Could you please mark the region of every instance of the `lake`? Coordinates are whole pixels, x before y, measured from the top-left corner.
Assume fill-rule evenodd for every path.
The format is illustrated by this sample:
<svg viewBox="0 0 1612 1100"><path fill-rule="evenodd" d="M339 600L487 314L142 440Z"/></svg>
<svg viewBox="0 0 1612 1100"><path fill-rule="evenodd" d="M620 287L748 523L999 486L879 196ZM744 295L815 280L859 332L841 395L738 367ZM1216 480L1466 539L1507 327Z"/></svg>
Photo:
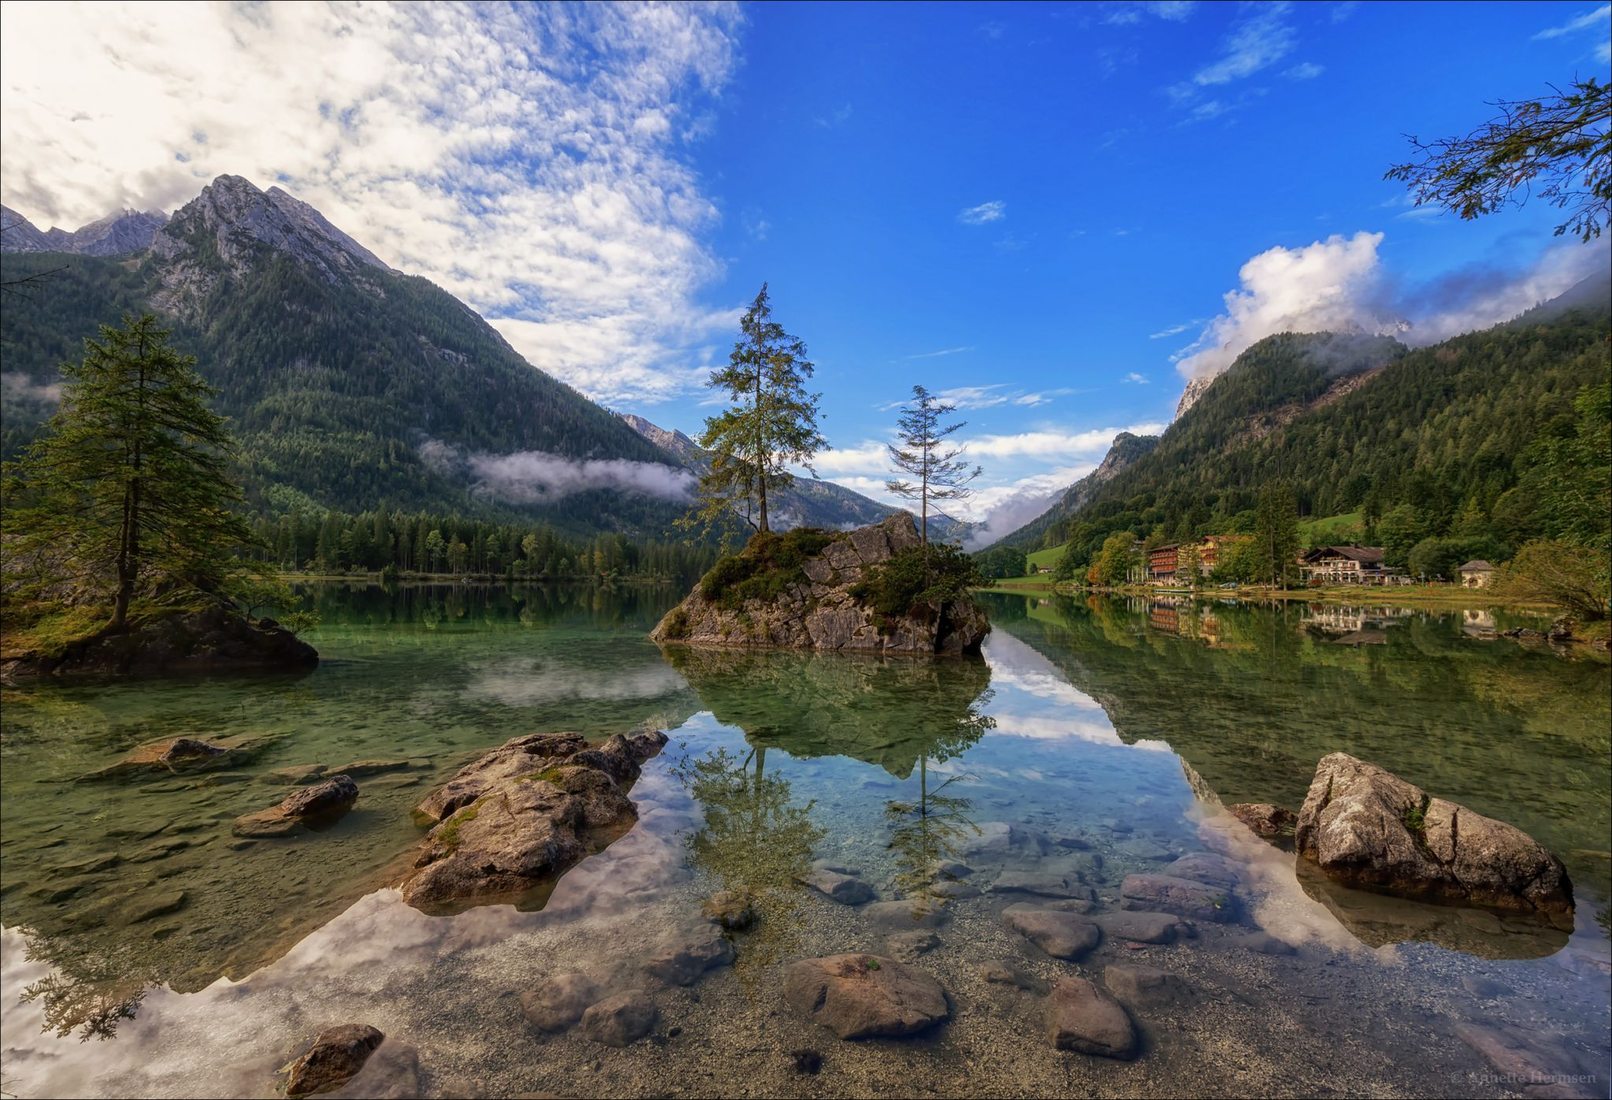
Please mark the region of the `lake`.
<svg viewBox="0 0 1612 1100"><path fill-rule="evenodd" d="M679 594L669 589L372 587L317 585L319 667L308 675L6 689L0 729L0 1090L11 1096L274 1096L275 1071L324 1026L371 1023L388 1037L346 1093L357 1095L1517 1095L1537 1071L1565 1095L1606 1095L1611 1041L1609 673L1605 659L1571 659L1492 635L1509 621L1479 606L1465 612L988 596L994 628L982 661L889 661L853 656L658 650L644 635ZM651 726L672 738L632 790L638 825L564 876L540 910L488 905L447 917L416 912L394 890L421 836L408 811L465 762L519 733L570 729L596 739ZM1532 834L1567 862L1578 903L1571 933L1476 910L1414 904L1335 888L1234 823L1222 805L1259 800L1298 808L1319 757L1341 749ZM793 958L855 951L888 954L900 929L798 884L815 860L852 871L885 900L925 891L941 859L963 864L931 946L914 960L947 988L952 1019L917 1039L844 1042L796 1015L779 996L782 968ZM1002 923L1012 874L1055 874L1090 885L1101 911L1116 909L1120 880L1198 850L1225 853L1241 865L1243 915L1154 946L1110 937L1077 964L1049 958ZM1135 963L1180 976L1172 995L1131 1006L1144 1046L1131 1063L1053 1050L1041 1024L1041 982ZM622 1049L530 1028L519 995L554 973L575 969L609 989L644 988L660 1014L650 1038ZM686 987L655 985L640 972L646 954L698 921L703 898L740 887L757 897L759 925L734 935L737 960ZM298 767L316 764L357 774L359 804L330 829L289 839L237 840L230 821L284 797ZM141 742L181 734L242 745L225 769L92 778Z"/></svg>

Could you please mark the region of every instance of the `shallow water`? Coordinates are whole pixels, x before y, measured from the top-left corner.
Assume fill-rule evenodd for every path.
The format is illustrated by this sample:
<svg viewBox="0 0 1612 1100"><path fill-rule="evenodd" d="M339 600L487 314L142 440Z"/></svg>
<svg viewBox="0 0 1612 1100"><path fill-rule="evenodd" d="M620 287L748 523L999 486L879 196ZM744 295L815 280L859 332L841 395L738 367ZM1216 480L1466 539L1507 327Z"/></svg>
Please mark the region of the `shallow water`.
<svg viewBox="0 0 1612 1100"><path fill-rule="evenodd" d="M321 668L306 677L7 691L0 748L1 1086L7 1095L273 1095L275 1070L320 1027L362 1020L389 1037L352 1089L367 1095L633 1095L1506 1094L1517 1089L1459 1037L1464 1026L1521 1028L1550 1072L1598 1078L1566 1086L1605 1096L1608 1058L1608 668L1474 635L1481 617L1101 603L995 596L985 661L936 663L802 655L656 651L643 634L675 597L672 591L361 589L319 588ZM1001 925L999 910L1026 896L991 892L950 902L939 945L916 961L949 990L952 1021L917 1040L844 1043L794 1016L777 992L787 959L846 951L886 951L891 928L794 883L814 858L853 868L887 900L926 889L936 858L961 858L983 888L1005 870L1081 872L1110 910L1123 876L1205 848L1244 863L1246 917L1236 924L1200 923L1196 939L1156 947L1106 941L1079 964L1051 960ZM1299 803L1318 757L1341 748L1532 833L1568 861L1580 905L1572 938L1471 910L1399 904L1318 884L1222 814L1220 800ZM634 788L638 827L564 876L541 913L491 905L448 918L421 915L391 890L419 836L407 810L463 762L517 733L573 728L593 738L649 724L673 738ZM1134 961L1183 974L1196 991L1180 1002L1132 1007L1146 1041L1134 1064L1053 1051L1042 1033L1037 995L981 981L980 964L1000 958L1044 979ZM517 994L554 972L576 968L611 988L646 987L661 1013L653 1038L622 1050L529 1030ZM277 769L366 760L390 766L360 778L359 807L329 831L290 840L236 842L228 822L285 794ZM656 944L697 919L700 899L736 886L761 898L761 925L735 937L739 959L688 988L656 988L637 969ZM140 742L176 734L244 738L251 750L206 773L80 782ZM1253 951L1241 937L1258 927L1296 948L1292 955ZM821 1050L821 1073L798 1075L790 1051Z"/></svg>

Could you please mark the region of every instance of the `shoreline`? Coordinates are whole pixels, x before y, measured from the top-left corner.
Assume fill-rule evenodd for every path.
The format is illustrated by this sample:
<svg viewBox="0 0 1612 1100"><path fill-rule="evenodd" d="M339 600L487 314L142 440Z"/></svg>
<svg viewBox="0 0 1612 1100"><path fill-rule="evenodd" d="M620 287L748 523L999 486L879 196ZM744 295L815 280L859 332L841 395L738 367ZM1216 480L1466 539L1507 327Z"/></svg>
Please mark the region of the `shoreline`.
<svg viewBox="0 0 1612 1100"><path fill-rule="evenodd" d="M1154 598L1183 596L1195 599L1229 598L1272 601L1464 609L1478 606L1536 613L1544 616L1566 614L1565 610L1544 602L1498 595L1487 589L1465 589L1455 586L1336 586L1288 589L1244 585L1233 589L1195 589L1139 585L1096 587L1032 578L1011 578L978 588L974 591L1071 596L1089 594Z"/></svg>

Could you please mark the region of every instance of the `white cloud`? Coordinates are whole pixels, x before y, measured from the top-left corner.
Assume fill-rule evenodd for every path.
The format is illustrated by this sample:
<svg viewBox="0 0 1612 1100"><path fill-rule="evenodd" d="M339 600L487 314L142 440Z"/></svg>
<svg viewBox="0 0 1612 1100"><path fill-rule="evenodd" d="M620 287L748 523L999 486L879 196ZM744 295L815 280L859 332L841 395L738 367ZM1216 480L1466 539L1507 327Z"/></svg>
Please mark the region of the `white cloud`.
<svg viewBox="0 0 1612 1100"><path fill-rule="evenodd" d="M1239 271L1240 287L1224 295L1225 312L1210 321L1194 343L1173 356L1183 378L1211 377L1227 368L1243 350L1267 336L1283 332L1343 332L1390 333L1408 344L1427 344L1498 323L1559 294L1607 264L1604 249L1572 242L1553 245L1523 269L1477 267L1459 270L1420 286L1406 286L1385 270L1378 252L1383 233L1359 232L1348 238L1338 235L1298 248L1275 247L1252 258Z"/></svg>
<svg viewBox="0 0 1612 1100"><path fill-rule="evenodd" d="M1186 322L1171 326L1149 335L1148 339L1155 340L1174 336L1186 331L1195 326L1203 323L1202 318L1196 318Z"/></svg>
<svg viewBox="0 0 1612 1100"><path fill-rule="evenodd" d="M1005 202L1001 200L992 200L973 207L962 210L957 216L958 221L965 225L976 226L999 221L1005 218Z"/></svg>
<svg viewBox="0 0 1612 1100"><path fill-rule="evenodd" d="M936 392L932 395L939 401L953 406L959 410L992 408L1009 405L1021 407L1034 407L1049 403L1057 397L1065 395L1072 391L1062 388L1034 392L1010 387L1004 383L979 386L958 386ZM911 398L903 398L878 407L882 411L889 411L905 405Z"/></svg>
<svg viewBox="0 0 1612 1100"><path fill-rule="evenodd" d="M946 357L975 350L974 346L959 346L934 351L909 355L902 357L906 360L919 360L933 358Z"/></svg>
<svg viewBox="0 0 1612 1100"><path fill-rule="evenodd" d="M688 470L664 464L626 460L577 460L545 452L528 451L498 454L465 451L439 440L429 438L417 448L423 464L437 473L468 478L474 493L520 504L549 503L580 492L599 489L638 493L678 501L690 500L697 480Z"/></svg>
<svg viewBox="0 0 1612 1100"><path fill-rule="evenodd" d="M1193 83L1205 87L1225 84L1248 77L1274 64L1289 54L1297 44L1297 33L1287 21L1291 5L1284 1L1253 5L1251 12L1236 25L1223 43L1220 56L1193 76Z"/></svg>
<svg viewBox="0 0 1612 1100"><path fill-rule="evenodd" d="M1542 30L1533 36L1534 40L1546 40L1570 35L1587 30L1593 30L1612 21L1612 4L1604 4L1580 15L1560 25Z"/></svg>
<svg viewBox="0 0 1612 1100"><path fill-rule="evenodd" d="M1169 22L1181 22L1189 18L1197 5L1193 0L1130 0L1110 5L1102 20L1105 24L1119 26L1135 25L1149 15Z"/></svg>
<svg viewBox="0 0 1612 1100"><path fill-rule="evenodd" d="M1149 384L1150 380L1145 376L1135 371L1126 374L1122 381L1129 384L1140 384L1144 385Z"/></svg>
<svg viewBox="0 0 1612 1100"><path fill-rule="evenodd" d="M1299 81L1314 79L1322 75L1326 71L1323 65L1310 62L1304 62L1284 70L1282 75L1289 79Z"/></svg>
<svg viewBox="0 0 1612 1100"><path fill-rule="evenodd" d="M561 5L5 5L4 6L0 187L7 203L42 223L75 226L122 207L173 209L218 174L234 173L293 192L396 268L426 276L498 323L505 336L533 363L600 399L653 401L688 388L695 362L733 314L699 306L698 294L720 271L701 239L718 218L683 153L735 66L735 35L742 16L735 6Z"/></svg>

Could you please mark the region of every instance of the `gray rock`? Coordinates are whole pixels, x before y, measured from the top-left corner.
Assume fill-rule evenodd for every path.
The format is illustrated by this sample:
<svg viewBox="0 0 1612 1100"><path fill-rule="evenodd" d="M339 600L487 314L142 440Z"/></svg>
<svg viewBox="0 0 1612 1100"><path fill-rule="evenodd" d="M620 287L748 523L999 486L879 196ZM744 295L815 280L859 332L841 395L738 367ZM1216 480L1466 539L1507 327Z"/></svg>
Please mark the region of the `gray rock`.
<svg viewBox="0 0 1612 1100"><path fill-rule="evenodd" d="M299 785L310 782L326 773L327 769L324 765L308 764L284 767L267 772L259 777L262 782L283 786L288 785Z"/></svg>
<svg viewBox="0 0 1612 1100"><path fill-rule="evenodd" d="M359 793L356 783L347 775L338 774L313 785L300 788L292 792L275 807L237 818L232 827L233 834L240 837L256 838L285 836L307 829L329 824L346 813L357 800Z"/></svg>
<svg viewBox="0 0 1612 1100"><path fill-rule="evenodd" d="M1060 959L1073 960L1081 958L1095 948L1102 936L1100 928L1090 920L1078 914L1047 909L1016 905L1004 910L1003 921L1008 927L1019 933L1047 954Z"/></svg>
<svg viewBox="0 0 1612 1100"><path fill-rule="evenodd" d="M590 1006L582 1014L580 1030L585 1037L600 1044L618 1047L626 1047L647 1035L653 1027L658 1016L657 1008L644 990L630 989L606 998Z"/></svg>
<svg viewBox="0 0 1612 1100"><path fill-rule="evenodd" d="M1154 1005L1183 999L1193 994L1193 988L1187 981L1176 975L1153 967L1133 965L1112 964L1104 967L1104 981L1111 992L1128 1003L1139 1005Z"/></svg>
<svg viewBox="0 0 1612 1100"><path fill-rule="evenodd" d="M1197 919L1219 922L1229 922L1238 919L1238 906L1235 898L1229 891L1203 883L1161 874L1135 874L1126 876L1121 885L1122 906L1129 910L1172 913Z"/></svg>
<svg viewBox="0 0 1612 1100"><path fill-rule="evenodd" d="M918 528L910 513L898 512L877 523L835 536L833 541L801 564L801 578L769 600L748 599L741 608L730 608L706 598L700 586L663 618L650 635L655 642L665 644L798 648L802 649L944 654L977 653L989 626L983 609L966 595L947 602L933 615L882 617L852 593L872 568L919 544Z"/></svg>
<svg viewBox="0 0 1612 1100"><path fill-rule="evenodd" d="M642 763L657 753L668 739L663 732L646 732L627 737L615 734L600 748L591 749L575 734L537 735L514 739L463 770L449 784L416 807L417 816L429 822L433 813L448 813L428 834L413 870L399 885L405 902L434 913L495 900L520 900L552 883L566 869L631 826L637 809L625 793L638 776ZM481 793L467 804L462 800L477 790Z"/></svg>
<svg viewBox="0 0 1612 1100"><path fill-rule="evenodd" d="M845 954L799 961L788 967L784 977L784 999L797 1013L833 1031L840 1039L887 1038L917 1034L947 1019L951 1013L943 986L927 973L890 958L860 954Z"/></svg>
<svg viewBox="0 0 1612 1100"><path fill-rule="evenodd" d="M933 873L935 878L945 880L957 880L969 877L974 873L972 868L965 863L955 860L941 860L934 865Z"/></svg>
<svg viewBox="0 0 1612 1100"><path fill-rule="evenodd" d="M1336 881L1425 898L1561 916L1573 911L1571 884L1562 862L1521 830L1428 794L1377 766L1340 752L1322 758L1299 816L1294 842L1299 853Z"/></svg>
<svg viewBox="0 0 1612 1100"><path fill-rule="evenodd" d="M528 1021L539 1029L552 1032L565 1030L575 1024L589 1006L600 999L598 986L590 977L578 972L568 972L552 976L534 989L522 993L520 1000L523 1014Z"/></svg>
<svg viewBox="0 0 1612 1100"><path fill-rule="evenodd" d="M910 931L891 934L886 941L892 955L903 961L910 962L941 945L940 939L933 931L925 929L917 929Z"/></svg>
<svg viewBox="0 0 1612 1100"><path fill-rule="evenodd" d="M992 893L1022 893L1055 898L1090 898L1092 892L1086 887L1063 875L1021 871L1004 871L992 885Z"/></svg>
<svg viewBox="0 0 1612 1100"><path fill-rule="evenodd" d="M732 964L735 957L734 946L716 928L706 925L677 936L660 947L645 963L645 970L653 977L670 985L688 986L694 983L708 970Z"/></svg>
<svg viewBox="0 0 1612 1100"><path fill-rule="evenodd" d="M129 924L139 923L176 912L186 904L189 896L182 890L172 890L142 896L132 901L124 911L124 921Z"/></svg>
<svg viewBox="0 0 1612 1100"><path fill-rule="evenodd" d="M347 775L359 777L384 774L390 772L405 771L417 765L414 761L407 759L367 759L348 763L334 770Z"/></svg>
<svg viewBox="0 0 1612 1100"><path fill-rule="evenodd" d="M1048 1037L1056 1049L1127 1060L1135 1056L1137 1044L1136 1029L1124 1008L1109 995L1085 979L1071 976L1061 978L1055 983L1045 1002L1045 1018Z"/></svg>
<svg viewBox="0 0 1612 1100"><path fill-rule="evenodd" d="M1256 804L1235 804L1226 807L1227 811L1260 837L1267 840L1281 840L1291 838L1297 825L1297 816L1290 810L1273 804L1260 803Z"/></svg>
<svg viewBox="0 0 1612 1100"><path fill-rule="evenodd" d="M1092 919L1109 938L1149 944L1168 944L1174 942L1178 934L1183 933L1188 927L1178 915L1135 911L1121 911L1099 914Z"/></svg>
<svg viewBox="0 0 1612 1100"><path fill-rule="evenodd" d="M281 1070L286 1075L285 1092L292 1097L330 1092L340 1088L359 1072L371 1055L384 1040L383 1032L366 1025L351 1024L330 1028L320 1032L305 1052Z"/></svg>
<svg viewBox="0 0 1612 1100"><path fill-rule="evenodd" d="M874 899L875 893L868 884L853 876L824 869L815 869L796 876L796 881L841 904L850 905L864 904Z"/></svg>
<svg viewBox="0 0 1612 1100"><path fill-rule="evenodd" d="M1244 879L1243 868L1224 856L1206 852L1199 852L1183 856L1162 868L1161 874L1200 882L1227 890L1234 890Z"/></svg>
<svg viewBox="0 0 1612 1100"><path fill-rule="evenodd" d="M925 892L932 897L954 900L972 898L982 896L979 888L967 883L951 880L943 880L931 884L927 887Z"/></svg>
<svg viewBox="0 0 1612 1100"><path fill-rule="evenodd" d="M860 911L874 924L895 931L910 930L916 928L934 929L943 926L949 918L940 902L921 899L904 899L869 904Z"/></svg>
<svg viewBox="0 0 1612 1100"><path fill-rule="evenodd" d="M1487 1060L1502 1080L1522 1084L1525 1096L1546 1098L1586 1098L1605 1096L1605 1079L1582 1064L1576 1054L1555 1038L1501 1022L1488 1023L1462 1022L1453 1027L1455 1035Z"/></svg>
<svg viewBox="0 0 1612 1100"><path fill-rule="evenodd" d="M1123 841L1115 846L1116 851L1131 858L1149 861L1162 861L1169 860L1173 853L1168 849L1152 840L1140 838Z"/></svg>

